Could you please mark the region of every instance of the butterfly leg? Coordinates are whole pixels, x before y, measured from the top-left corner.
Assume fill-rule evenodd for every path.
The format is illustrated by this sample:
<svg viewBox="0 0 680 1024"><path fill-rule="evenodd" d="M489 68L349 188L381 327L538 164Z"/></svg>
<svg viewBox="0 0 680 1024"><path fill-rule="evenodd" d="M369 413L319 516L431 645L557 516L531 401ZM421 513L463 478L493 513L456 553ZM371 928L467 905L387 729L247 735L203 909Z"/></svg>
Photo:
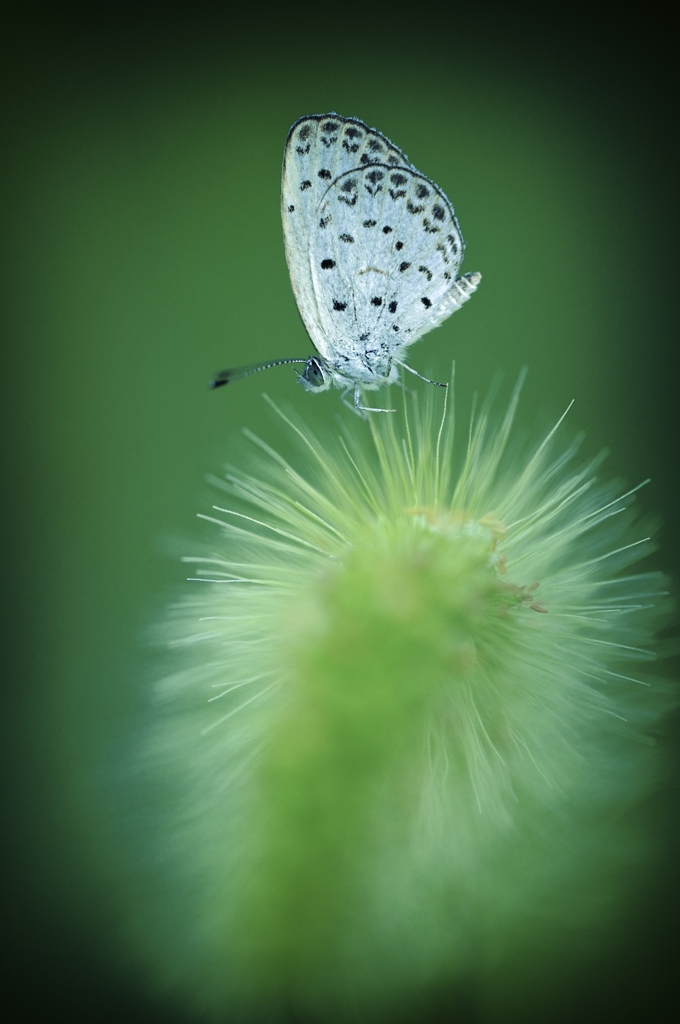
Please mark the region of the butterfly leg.
<svg viewBox="0 0 680 1024"><path fill-rule="evenodd" d="M399 366L413 374L426 382L436 386L448 388L448 384L431 380L425 377L406 364L400 361L395 359L394 362Z"/></svg>
<svg viewBox="0 0 680 1024"><path fill-rule="evenodd" d="M367 418L364 414L370 412L380 412L391 413L396 411L394 409L390 409L371 407L366 407L360 404L361 396L360 388L356 387L354 394L354 410L363 418Z"/></svg>
<svg viewBox="0 0 680 1024"><path fill-rule="evenodd" d="M341 395L341 399L344 404L363 419L368 419L363 408L359 403L360 397L360 393L358 389L354 389L354 400L350 401L348 397L353 388L350 386L343 391Z"/></svg>

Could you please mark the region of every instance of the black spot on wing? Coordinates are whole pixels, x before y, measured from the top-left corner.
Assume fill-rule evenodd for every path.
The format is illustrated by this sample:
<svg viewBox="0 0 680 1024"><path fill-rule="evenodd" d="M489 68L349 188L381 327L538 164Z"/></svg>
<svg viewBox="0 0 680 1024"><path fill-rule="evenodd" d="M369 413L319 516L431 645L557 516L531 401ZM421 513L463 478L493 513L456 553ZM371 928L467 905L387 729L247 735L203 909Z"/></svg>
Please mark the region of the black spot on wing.
<svg viewBox="0 0 680 1024"><path fill-rule="evenodd" d="M325 270L333 269L336 265L335 261L329 258L324 258L320 263L321 268Z"/></svg>
<svg viewBox="0 0 680 1024"><path fill-rule="evenodd" d="M337 133L339 126L340 125L336 122L329 120L324 123L321 128L320 142L327 148L329 148L337 142L339 137Z"/></svg>
<svg viewBox="0 0 680 1024"><path fill-rule="evenodd" d="M366 174L365 188L370 196L375 197L383 189L383 185L381 183L385 176L384 172L382 170L375 168Z"/></svg>
<svg viewBox="0 0 680 1024"><path fill-rule="evenodd" d="M357 187L358 185L356 177L349 177L344 180L340 187L340 193L338 196L339 201L346 203L349 206L356 206L358 195Z"/></svg>
<svg viewBox="0 0 680 1024"><path fill-rule="evenodd" d="M408 180L407 176L400 172L393 172L389 178L390 182L394 187L389 190L391 198L395 201L406 196L406 189L403 187L407 184Z"/></svg>

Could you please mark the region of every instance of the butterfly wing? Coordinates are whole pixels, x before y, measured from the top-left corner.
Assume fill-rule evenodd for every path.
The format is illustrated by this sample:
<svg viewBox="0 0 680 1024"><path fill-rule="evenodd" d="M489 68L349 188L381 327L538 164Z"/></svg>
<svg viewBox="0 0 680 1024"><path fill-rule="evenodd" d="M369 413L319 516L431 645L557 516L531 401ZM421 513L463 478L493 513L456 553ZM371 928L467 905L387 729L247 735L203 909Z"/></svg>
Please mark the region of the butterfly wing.
<svg viewBox="0 0 680 1024"><path fill-rule="evenodd" d="M285 147L282 180L282 218L286 256L293 290L300 315L313 343L322 356L332 359L334 331L343 329L330 316L333 300L326 281L319 282L314 266L313 253L332 232L321 226L320 205L329 188L349 171L381 163L391 166L410 166L404 154L386 138L357 119L345 118L335 114L305 116L291 126Z"/></svg>

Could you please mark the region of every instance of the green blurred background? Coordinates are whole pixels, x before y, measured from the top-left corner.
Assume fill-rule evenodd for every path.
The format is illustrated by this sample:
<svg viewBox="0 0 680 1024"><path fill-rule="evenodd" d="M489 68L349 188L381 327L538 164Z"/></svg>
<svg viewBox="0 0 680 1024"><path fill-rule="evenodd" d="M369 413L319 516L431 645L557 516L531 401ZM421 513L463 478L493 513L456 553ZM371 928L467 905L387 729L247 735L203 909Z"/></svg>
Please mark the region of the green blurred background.
<svg viewBox="0 0 680 1024"><path fill-rule="evenodd" d="M454 202L468 246L463 270L481 270L485 280L468 306L414 348L410 363L427 375L446 380L454 357L461 414L500 370L506 394L524 364L530 368L519 417L528 427L545 427L575 398L566 435L585 430L584 453L612 449L604 472L631 484L652 477L639 505L662 518L660 566L678 575L677 504L676 208L673 177L671 30L577 11L547 14L488 6L435 9L294 8L237 15L226 7L128 13L43 10L4 10L2 206L5 496L5 647L14 656L4 677L6 826L14 973L26 1010L50 1020L66 1007L71 1019L173 1019L174 1011L140 989L111 938L116 909L95 854L83 791L96 777L98 757L143 682L134 668L141 635L187 574L175 555L203 532L193 518L214 500L204 478L232 455L244 425L277 443L280 428L266 410L261 391L300 410L313 425L348 416L336 393L308 397L285 366L213 394L205 387L213 372L230 365L311 352L295 308L284 258L279 209L280 169L286 130L302 114L332 111L360 117L389 136ZM672 851L635 933L587 996L624 1006L638 998L662 1007L674 959L671 929L677 899ZM653 817L674 849L673 785Z"/></svg>

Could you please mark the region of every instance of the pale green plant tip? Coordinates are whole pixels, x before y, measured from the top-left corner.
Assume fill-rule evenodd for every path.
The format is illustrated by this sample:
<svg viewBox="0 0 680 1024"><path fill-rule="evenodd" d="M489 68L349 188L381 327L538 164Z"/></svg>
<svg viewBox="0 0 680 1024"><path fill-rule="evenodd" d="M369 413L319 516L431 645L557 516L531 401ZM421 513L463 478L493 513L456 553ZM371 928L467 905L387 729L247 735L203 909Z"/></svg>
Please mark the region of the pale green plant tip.
<svg viewBox="0 0 680 1024"><path fill-rule="evenodd" d="M596 934L624 907L627 853L639 840L619 822L654 776L645 731L670 703L667 690L630 666L651 659L653 633L666 609L662 576L626 571L650 546L632 529L624 498L594 480L595 463L574 467L575 446L561 446L562 420L528 453L513 447L512 432L521 381L497 427L488 403L474 416L468 436L454 441L452 396L432 395L421 412L412 400L395 414L345 422L340 438L321 439L291 415L275 410L299 441L302 456L293 463L252 435L245 469L231 468L221 485L231 498L206 519L217 526L213 551L198 557L190 595L168 616L165 637L184 667L158 682L141 775L157 782L148 791L154 817L150 887L156 893L142 915L155 973L171 978L186 998L219 1014L240 1007L248 1020L260 1011L275 1017L286 1008L348 1016L351 1010L389 1014L397 1002L470 974L479 976L481 988L500 984L511 948L559 950L572 922Z"/></svg>

